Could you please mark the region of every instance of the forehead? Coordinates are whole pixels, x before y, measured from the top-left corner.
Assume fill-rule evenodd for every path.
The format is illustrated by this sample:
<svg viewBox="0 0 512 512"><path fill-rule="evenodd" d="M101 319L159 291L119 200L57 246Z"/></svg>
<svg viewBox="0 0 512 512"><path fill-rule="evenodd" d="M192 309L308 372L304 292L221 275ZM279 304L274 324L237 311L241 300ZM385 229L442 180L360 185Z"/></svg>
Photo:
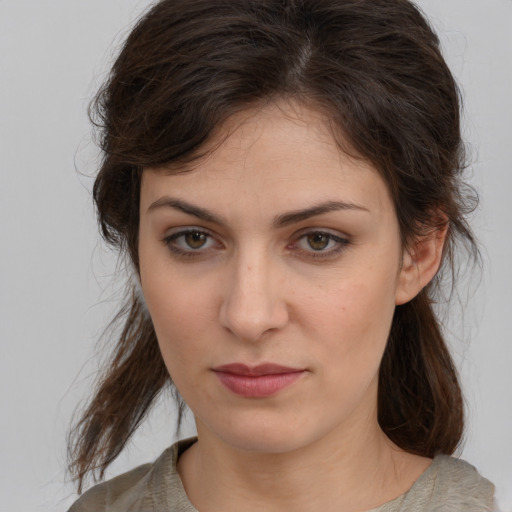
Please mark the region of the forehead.
<svg viewBox="0 0 512 512"><path fill-rule="evenodd" d="M256 208L264 202L266 208L276 209L283 205L299 208L320 202L341 200L364 204L366 208L378 212L390 207L391 203L386 185L380 175L369 162L349 156L341 150L328 121L319 111L298 103L280 102L241 112L228 119L211 138L204 149L205 156L183 166L172 165L164 168L146 169L143 175L141 207L165 194L195 200L227 210L236 205Z"/></svg>

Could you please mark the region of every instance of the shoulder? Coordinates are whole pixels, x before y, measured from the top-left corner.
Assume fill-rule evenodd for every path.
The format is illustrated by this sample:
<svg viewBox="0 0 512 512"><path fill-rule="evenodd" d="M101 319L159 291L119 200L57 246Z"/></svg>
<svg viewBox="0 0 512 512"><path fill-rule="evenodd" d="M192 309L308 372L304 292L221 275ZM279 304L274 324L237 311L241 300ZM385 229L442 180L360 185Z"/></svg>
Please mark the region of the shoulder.
<svg viewBox="0 0 512 512"><path fill-rule="evenodd" d="M419 510L425 510L431 512L458 512L462 510L466 512L479 512L492 511L494 506L494 485L479 474L473 466L463 460L444 455L437 455L427 470L418 480L406 495L404 500L405 510L416 510L413 505Z"/></svg>
<svg viewBox="0 0 512 512"><path fill-rule="evenodd" d="M72 506L68 512L100 512L110 510L120 501L128 501L134 504L142 498L147 491L149 476L153 471L153 464L145 464L119 476L107 481L93 487L83 494Z"/></svg>
<svg viewBox="0 0 512 512"><path fill-rule="evenodd" d="M71 507L68 512L144 512L165 510L171 512L195 512L188 501L176 469L176 462L180 454L194 442L194 439L178 442L166 450L162 454L154 463L145 464L123 474L95 486L83 494Z"/></svg>

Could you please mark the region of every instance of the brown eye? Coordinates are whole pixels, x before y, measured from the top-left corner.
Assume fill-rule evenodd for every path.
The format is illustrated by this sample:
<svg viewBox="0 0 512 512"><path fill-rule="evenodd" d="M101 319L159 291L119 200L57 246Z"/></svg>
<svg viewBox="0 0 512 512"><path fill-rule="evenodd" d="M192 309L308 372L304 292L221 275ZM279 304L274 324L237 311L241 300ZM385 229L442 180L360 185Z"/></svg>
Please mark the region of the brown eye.
<svg viewBox="0 0 512 512"><path fill-rule="evenodd" d="M314 230L305 233L297 238L289 247L296 250L295 254L300 257L314 259L324 258L325 259L334 258L344 250L351 242L346 238L330 232L318 230Z"/></svg>
<svg viewBox="0 0 512 512"><path fill-rule="evenodd" d="M184 240L187 245L192 249L199 249L203 247L206 243L209 237L205 233L199 232L189 232L184 235Z"/></svg>
<svg viewBox="0 0 512 512"><path fill-rule="evenodd" d="M321 251L327 248L331 239L330 237L322 233L314 233L307 235L307 242L309 247L315 251Z"/></svg>
<svg viewBox="0 0 512 512"><path fill-rule="evenodd" d="M180 256L186 256L193 257L202 255L203 256L215 249L221 249L222 245L208 232L196 229L187 229L185 230L179 231L163 239L163 243L174 253Z"/></svg>

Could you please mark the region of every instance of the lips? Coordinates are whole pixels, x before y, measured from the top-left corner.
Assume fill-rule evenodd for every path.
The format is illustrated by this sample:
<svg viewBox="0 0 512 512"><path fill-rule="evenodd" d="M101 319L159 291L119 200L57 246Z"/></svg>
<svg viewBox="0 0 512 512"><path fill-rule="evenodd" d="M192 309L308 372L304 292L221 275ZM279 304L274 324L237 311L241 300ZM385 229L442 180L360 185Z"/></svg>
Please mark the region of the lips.
<svg viewBox="0 0 512 512"><path fill-rule="evenodd" d="M272 396L296 382L305 374L306 370L269 363L258 365L253 367L239 363L234 363L217 367L213 369L214 372L224 386L232 392L240 396L251 398L262 398Z"/></svg>

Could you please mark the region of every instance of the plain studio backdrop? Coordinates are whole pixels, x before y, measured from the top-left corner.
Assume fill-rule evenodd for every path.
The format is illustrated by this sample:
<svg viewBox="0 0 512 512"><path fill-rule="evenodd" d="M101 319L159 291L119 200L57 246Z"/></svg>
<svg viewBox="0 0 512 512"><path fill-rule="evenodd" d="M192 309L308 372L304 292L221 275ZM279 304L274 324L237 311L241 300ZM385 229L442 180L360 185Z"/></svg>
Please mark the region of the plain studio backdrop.
<svg viewBox="0 0 512 512"><path fill-rule="evenodd" d="M98 362L96 342L117 303L116 286L111 284L117 261L100 241L89 194L98 159L86 113L87 105L134 20L150 3L146 0L0 0L0 273L0 512L65 511L76 497L65 468L66 432L75 407L89 393ZM472 221L483 247L484 265L480 286L478 272L470 273L472 297L463 296L463 307L455 307L449 319L452 347L463 379L468 411L468 429L461 455L497 485L503 511L512 510L512 344L511 340L512 236L512 128L512 0L422 0L418 2L441 35L445 55L461 85L465 99L464 128L472 160L471 181L481 195L481 205ZM175 437L172 406L160 404L108 475L118 473L155 458Z"/></svg>

